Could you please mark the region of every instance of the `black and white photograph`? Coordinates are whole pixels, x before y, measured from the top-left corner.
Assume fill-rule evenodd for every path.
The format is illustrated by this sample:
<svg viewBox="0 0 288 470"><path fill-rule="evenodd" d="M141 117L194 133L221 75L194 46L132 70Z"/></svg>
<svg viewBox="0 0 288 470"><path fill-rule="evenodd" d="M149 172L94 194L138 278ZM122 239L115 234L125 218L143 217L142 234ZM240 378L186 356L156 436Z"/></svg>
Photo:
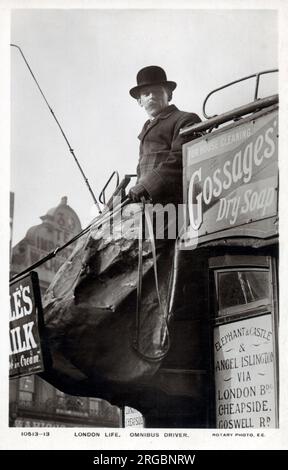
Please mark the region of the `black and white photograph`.
<svg viewBox="0 0 288 470"><path fill-rule="evenodd" d="M0 432L4 449L287 449L287 376L285 328L285 229L285 185L287 173L285 125L287 65L285 59L287 9L283 1L187 2L72 2L6 2L1 3L1 47L6 70L1 79L6 119L1 118L4 158L1 163L1 211L3 268L1 290L4 325L1 338L1 379L3 383Z"/></svg>

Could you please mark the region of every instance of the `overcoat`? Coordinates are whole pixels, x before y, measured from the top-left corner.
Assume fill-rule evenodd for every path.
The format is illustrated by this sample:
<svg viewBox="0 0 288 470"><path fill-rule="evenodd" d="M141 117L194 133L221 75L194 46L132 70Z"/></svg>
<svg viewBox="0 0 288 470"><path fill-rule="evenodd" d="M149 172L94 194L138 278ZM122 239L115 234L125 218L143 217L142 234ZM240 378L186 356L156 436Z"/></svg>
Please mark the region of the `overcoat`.
<svg viewBox="0 0 288 470"><path fill-rule="evenodd" d="M174 105L168 105L155 119L147 121L138 137L140 140L140 150L139 161L137 169L137 183L142 184L148 193L153 203L166 203L170 202L177 203L182 203L182 175L183 171L182 158L182 144L185 143L185 138L179 135L180 128L202 121L197 114L181 111ZM191 135L187 138L191 141Z"/></svg>

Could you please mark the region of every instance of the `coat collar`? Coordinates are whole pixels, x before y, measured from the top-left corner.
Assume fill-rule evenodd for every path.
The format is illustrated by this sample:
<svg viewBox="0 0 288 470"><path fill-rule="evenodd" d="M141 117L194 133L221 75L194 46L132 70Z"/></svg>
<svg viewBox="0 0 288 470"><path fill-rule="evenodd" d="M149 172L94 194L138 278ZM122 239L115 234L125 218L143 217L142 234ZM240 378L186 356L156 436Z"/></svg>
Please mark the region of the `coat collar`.
<svg viewBox="0 0 288 470"><path fill-rule="evenodd" d="M159 121L167 118L174 112L179 109L174 105L169 105L157 116L152 121L148 120L145 123L141 132L138 136L138 137L141 141L145 136Z"/></svg>

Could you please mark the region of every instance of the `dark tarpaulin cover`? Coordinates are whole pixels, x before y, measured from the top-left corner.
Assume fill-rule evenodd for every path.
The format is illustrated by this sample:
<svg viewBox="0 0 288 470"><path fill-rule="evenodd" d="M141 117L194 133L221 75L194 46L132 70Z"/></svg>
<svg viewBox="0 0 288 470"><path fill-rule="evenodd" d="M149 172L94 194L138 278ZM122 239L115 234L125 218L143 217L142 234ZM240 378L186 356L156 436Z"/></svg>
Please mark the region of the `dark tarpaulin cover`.
<svg viewBox="0 0 288 470"><path fill-rule="evenodd" d="M163 336L168 335L166 314L161 311L156 293L151 242L146 239L143 243L143 280L138 332L138 342L136 347L137 333L136 311L138 268L138 248L139 224L141 209L139 204L129 204L122 211L122 217L118 219L105 215L98 217L88 233L79 239L71 255L56 274L44 297L44 318L52 361L52 369L58 378L71 378L74 382L86 380L99 381L110 381L125 384L141 383L156 373L162 361L157 359L164 352ZM157 262L160 297L164 306L164 312L168 311L170 275L173 259L174 244L165 240L157 240ZM148 357L156 359L151 361Z"/></svg>

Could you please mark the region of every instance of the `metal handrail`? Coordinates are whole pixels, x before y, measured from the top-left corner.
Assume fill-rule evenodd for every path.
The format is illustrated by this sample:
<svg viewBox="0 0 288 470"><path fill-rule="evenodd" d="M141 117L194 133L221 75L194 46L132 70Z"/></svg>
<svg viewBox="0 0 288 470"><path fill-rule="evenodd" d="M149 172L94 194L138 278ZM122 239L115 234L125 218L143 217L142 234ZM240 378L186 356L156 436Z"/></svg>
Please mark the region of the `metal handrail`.
<svg viewBox="0 0 288 470"><path fill-rule="evenodd" d="M271 70L267 70L250 75L231 82L211 91L206 97L203 103L203 114L206 119L208 119L216 117L218 115L208 116L206 113L206 104L210 96L215 93L239 82L256 77L255 91L254 94L254 100L255 102L258 98L258 92L259 86L260 76L265 74L277 72L280 71L277 69L269 69Z"/></svg>
<svg viewBox="0 0 288 470"><path fill-rule="evenodd" d="M105 205L106 203L106 201L105 192L108 186L115 175L116 175L116 184L115 189L118 187L119 183L119 179L120 179L118 171L114 170L112 173L104 186L99 195L98 198L100 202L101 203Z"/></svg>
<svg viewBox="0 0 288 470"><path fill-rule="evenodd" d="M274 109L277 105L279 100L278 95L274 95L267 98L259 99L238 108L233 109L227 112L220 115L217 115L205 121L194 124L180 129L179 134L182 135L186 135L192 133L196 134L201 133L208 131L209 132L220 125L233 120L233 121L238 120L242 117L248 114L262 112L265 108L268 112L269 109Z"/></svg>
<svg viewBox="0 0 288 470"><path fill-rule="evenodd" d="M133 178L138 176L135 174L126 174L119 184L117 186L107 203L106 206L111 210L113 209L114 199L115 197L120 196L122 202L123 200L124 202L125 194L125 190L127 186L130 182L132 177Z"/></svg>

